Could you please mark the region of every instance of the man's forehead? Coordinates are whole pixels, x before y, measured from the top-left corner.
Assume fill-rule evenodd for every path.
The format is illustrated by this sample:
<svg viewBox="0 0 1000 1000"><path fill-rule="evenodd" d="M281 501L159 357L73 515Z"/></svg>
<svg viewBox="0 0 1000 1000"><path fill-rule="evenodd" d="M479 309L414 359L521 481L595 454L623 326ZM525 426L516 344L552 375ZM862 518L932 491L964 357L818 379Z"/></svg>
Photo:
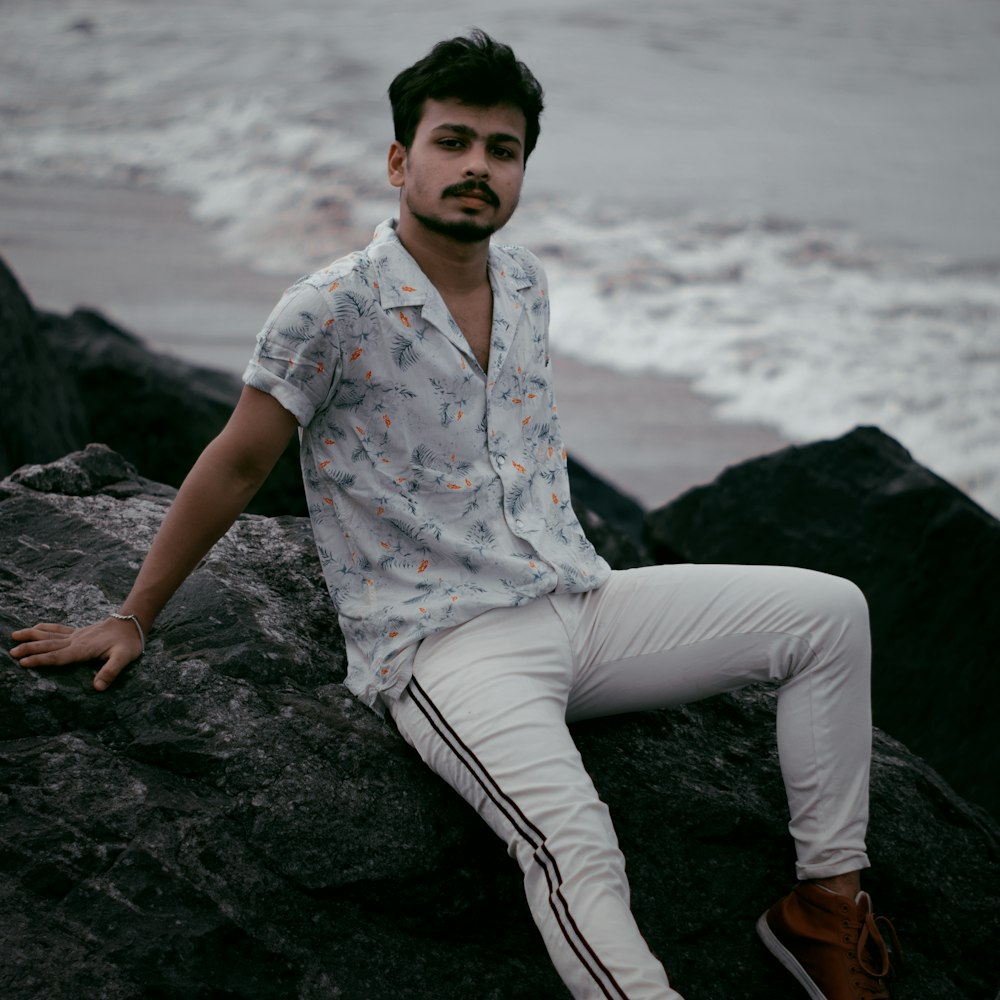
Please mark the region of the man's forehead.
<svg viewBox="0 0 1000 1000"><path fill-rule="evenodd" d="M421 130L454 129L478 135L494 135L500 133L510 136L523 143L526 132L526 118L520 108L510 102L491 105L474 105L454 99L440 99L428 98L424 103L418 126Z"/></svg>

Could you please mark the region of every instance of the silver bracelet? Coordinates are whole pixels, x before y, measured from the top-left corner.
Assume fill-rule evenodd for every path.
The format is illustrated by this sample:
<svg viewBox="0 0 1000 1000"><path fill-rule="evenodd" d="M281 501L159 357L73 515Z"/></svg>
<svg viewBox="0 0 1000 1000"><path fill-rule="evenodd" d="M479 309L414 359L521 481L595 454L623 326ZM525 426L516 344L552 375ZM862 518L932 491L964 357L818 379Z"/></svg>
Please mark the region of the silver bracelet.
<svg viewBox="0 0 1000 1000"><path fill-rule="evenodd" d="M114 619L133 622L138 630L141 642L141 648L140 655L144 654L146 641L143 629L136 615L130 614L125 615L113 612L108 616Z"/></svg>

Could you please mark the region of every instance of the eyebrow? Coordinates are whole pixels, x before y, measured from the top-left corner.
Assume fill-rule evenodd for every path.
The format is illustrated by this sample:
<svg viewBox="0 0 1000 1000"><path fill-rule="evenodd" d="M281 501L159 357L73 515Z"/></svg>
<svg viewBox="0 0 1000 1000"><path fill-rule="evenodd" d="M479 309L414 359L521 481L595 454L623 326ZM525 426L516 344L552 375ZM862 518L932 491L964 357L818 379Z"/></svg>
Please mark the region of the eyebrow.
<svg viewBox="0 0 1000 1000"><path fill-rule="evenodd" d="M467 125L456 123L443 123L432 128L432 132L448 131L471 139L479 138L476 130ZM491 134L487 137L494 142L502 142L511 144L523 145L522 140L516 135L501 132Z"/></svg>

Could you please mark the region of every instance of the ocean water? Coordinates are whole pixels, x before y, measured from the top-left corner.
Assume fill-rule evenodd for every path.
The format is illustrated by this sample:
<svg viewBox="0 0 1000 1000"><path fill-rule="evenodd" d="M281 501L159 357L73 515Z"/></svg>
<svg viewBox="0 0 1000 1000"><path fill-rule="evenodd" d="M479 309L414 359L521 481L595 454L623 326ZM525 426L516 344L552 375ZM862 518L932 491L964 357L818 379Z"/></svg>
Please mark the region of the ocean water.
<svg viewBox="0 0 1000 1000"><path fill-rule="evenodd" d="M1000 509L1000 2L987 0L639 0L527 3L440 2L280 0L2 0L0 43L0 172L9 176L83 180L184 193L224 255L290 278L363 243L374 224L394 211L383 168L391 128L385 90L392 75L440 39L476 24L509 42L540 78L548 93L541 142L529 165L522 207L506 233L545 258L553 294L552 342L558 350L606 367L683 375L715 403L720 420L767 422L795 441L831 436L874 422L996 514Z"/></svg>

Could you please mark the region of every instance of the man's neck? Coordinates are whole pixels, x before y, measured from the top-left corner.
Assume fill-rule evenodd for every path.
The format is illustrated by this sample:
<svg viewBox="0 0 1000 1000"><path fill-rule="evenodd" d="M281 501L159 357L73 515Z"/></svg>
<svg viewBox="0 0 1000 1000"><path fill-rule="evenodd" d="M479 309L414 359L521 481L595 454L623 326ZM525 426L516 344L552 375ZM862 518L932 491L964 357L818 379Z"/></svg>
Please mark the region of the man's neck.
<svg viewBox="0 0 1000 1000"><path fill-rule="evenodd" d="M474 243L467 243L445 237L428 230L411 218L403 217L397 228L397 235L406 250L414 259L442 296L447 297L449 293L459 295L468 294L475 291L488 281L489 239Z"/></svg>

